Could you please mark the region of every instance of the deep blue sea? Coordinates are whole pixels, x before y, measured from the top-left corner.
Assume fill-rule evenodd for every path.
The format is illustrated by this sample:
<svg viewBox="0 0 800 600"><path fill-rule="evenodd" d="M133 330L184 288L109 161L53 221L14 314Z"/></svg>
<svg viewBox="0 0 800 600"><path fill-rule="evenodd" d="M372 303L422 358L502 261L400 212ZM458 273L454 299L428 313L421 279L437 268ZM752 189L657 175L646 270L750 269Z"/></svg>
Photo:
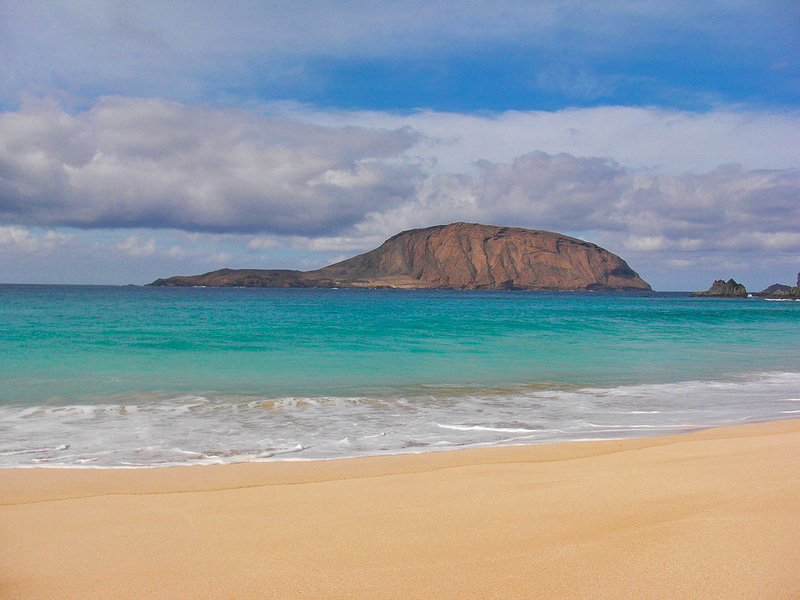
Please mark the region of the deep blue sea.
<svg viewBox="0 0 800 600"><path fill-rule="evenodd" d="M442 291L176 288L0 285L0 466L149 466L284 459L316 459L479 446L650 435L710 426L800 416L800 302L693 298L681 293L582 293Z"/></svg>

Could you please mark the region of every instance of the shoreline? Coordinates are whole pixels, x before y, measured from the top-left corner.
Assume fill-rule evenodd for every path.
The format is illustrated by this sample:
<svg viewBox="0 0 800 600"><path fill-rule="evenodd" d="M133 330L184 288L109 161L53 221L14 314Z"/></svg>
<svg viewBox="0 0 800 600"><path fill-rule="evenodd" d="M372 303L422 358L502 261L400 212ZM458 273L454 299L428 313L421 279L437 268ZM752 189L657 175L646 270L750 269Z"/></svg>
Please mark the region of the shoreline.
<svg viewBox="0 0 800 600"><path fill-rule="evenodd" d="M5 598L168 598L172 597L481 598L581 597L592 598L790 598L800 596L800 576L793 567L800 563L800 418L702 429L676 435L463 449L322 460L297 460L150 468L13 468L0 470L0 537L8 542L0 553L0 594Z"/></svg>
<svg viewBox="0 0 800 600"><path fill-rule="evenodd" d="M545 389L519 383L503 387L447 386L432 402L417 390L396 392L394 397L375 394L331 396L316 395L282 396L266 399L220 395L170 395L148 398L115 398L113 402L53 405L7 405L0 408L5 437L0 444L0 469L28 468L127 469L282 461L310 461L507 446L674 435L706 428L798 418L800 397L800 372L781 370L731 374L724 377L649 383L623 383L593 386L572 383ZM383 410L386 400L407 403L409 410ZM694 413L688 399L704 398ZM540 410L531 413L532 403Z"/></svg>
<svg viewBox="0 0 800 600"><path fill-rule="evenodd" d="M468 444L457 446L432 446L389 451L382 451L369 454L306 458L292 456L292 451L285 452L286 457L276 458L272 457L264 458L253 457L232 462L188 462L184 464L150 464L128 465L47 464L0 466L0 472L18 470L89 470L112 471L168 469L211 467L226 467L240 465L287 463L307 463L345 461L414 455L436 454L441 453L490 450L504 448L515 448L531 446L543 446L571 444L613 442L687 435L703 431L800 419L796 414L783 416L766 417L762 419L757 418L735 423L686 425L670 425L662 427L653 427L654 432L647 434L644 429L630 436L569 438L536 442L491 442Z"/></svg>

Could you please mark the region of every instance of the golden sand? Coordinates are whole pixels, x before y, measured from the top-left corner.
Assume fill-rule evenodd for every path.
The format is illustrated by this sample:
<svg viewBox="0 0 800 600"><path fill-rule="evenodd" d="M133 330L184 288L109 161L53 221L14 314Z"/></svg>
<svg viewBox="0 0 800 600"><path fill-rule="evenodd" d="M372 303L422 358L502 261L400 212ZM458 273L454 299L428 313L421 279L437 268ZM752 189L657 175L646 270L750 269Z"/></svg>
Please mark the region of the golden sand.
<svg viewBox="0 0 800 600"><path fill-rule="evenodd" d="M552 598L677 599L800 598L800 420L704 430L686 435L618 441L582 442L314 462L293 462L127 470L41 469L0 470L0 599L44 599L365 598L429 599Z"/></svg>

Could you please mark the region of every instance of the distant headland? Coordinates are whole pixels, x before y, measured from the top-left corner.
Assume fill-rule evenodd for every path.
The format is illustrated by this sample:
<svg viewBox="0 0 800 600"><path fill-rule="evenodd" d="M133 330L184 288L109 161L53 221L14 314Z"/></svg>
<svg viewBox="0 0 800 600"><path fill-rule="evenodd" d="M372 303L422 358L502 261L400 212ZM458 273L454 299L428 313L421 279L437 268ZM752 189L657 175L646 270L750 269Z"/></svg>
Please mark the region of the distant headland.
<svg viewBox="0 0 800 600"><path fill-rule="evenodd" d="M559 290L651 290L650 286L618 256L594 244L554 232L466 223L454 223L400 232L372 251L314 271L242 269L224 269L193 276L177 276L154 281L151 286L211 286L220 287L343 288Z"/></svg>

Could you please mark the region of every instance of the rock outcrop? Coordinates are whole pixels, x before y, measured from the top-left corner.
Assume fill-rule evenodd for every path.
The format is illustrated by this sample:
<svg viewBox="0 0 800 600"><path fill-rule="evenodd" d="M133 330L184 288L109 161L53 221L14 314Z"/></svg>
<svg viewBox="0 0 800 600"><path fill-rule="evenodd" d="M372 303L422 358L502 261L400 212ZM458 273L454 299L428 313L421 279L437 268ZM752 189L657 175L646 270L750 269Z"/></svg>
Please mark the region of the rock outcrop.
<svg viewBox="0 0 800 600"><path fill-rule="evenodd" d="M780 284L775 284L758 293L757 295L769 299L780 299L793 300L800 299L800 273L798 273L797 285L793 287Z"/></svg>
<svg viewBox="0 0 800 600"><path fill-rule="evenodd" d="M727 282L723 280L715 280L711 287L705 291L692 293L692 297L709 297L732 298L742 298L747 297L747 292L745 286L736 282L736 281L730 278Z"/></svg>
<svg viewBox="0 0 800 600"><path fill-rule="evenodd" d="M471 289L578 290L651 290L650 286L618 256L594 244L554 232L464 223L453 224L406 231L392 237L377 249L315 271L241 270L225 269L197 276L160 279L150 285L183 286L308 287Z"/></svg>
<svg viewBox="0 0 800 600"><path fill-rule="evenodd" d="M760 292L753 294L759 296L769 296L775 293L784 293L789 291L793 288L790 286L776 283L763 290Z"/></svg>

